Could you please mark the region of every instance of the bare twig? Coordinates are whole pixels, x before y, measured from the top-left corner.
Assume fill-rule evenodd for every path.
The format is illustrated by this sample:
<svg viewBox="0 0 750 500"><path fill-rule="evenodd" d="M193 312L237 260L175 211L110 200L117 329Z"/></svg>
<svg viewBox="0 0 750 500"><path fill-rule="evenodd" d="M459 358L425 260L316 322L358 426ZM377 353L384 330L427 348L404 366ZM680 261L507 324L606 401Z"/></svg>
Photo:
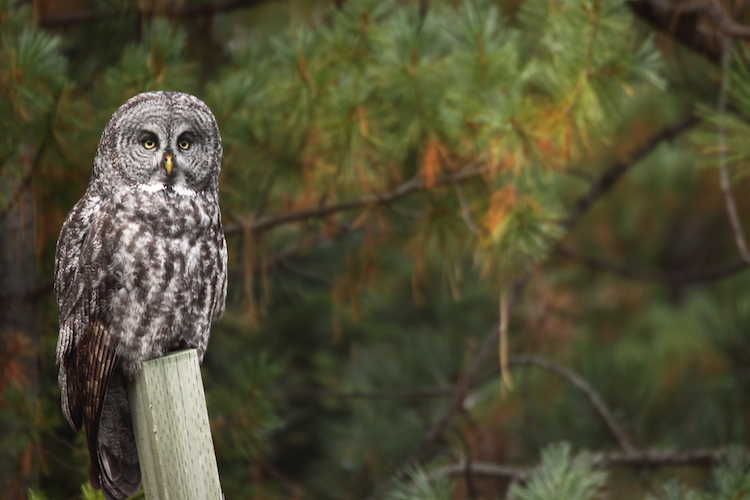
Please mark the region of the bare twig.
<svg viewBox="0 0 750 500"><path fill-rule="evenodd" d="M279 266L302 278L312 281L321 283L327 286L332 286L333 282L329 279L323 276L318 275L307 271L303 269L300 269L293 265L286 259L282 259L277 261Z"/></svg>
<svg viewBox="0 0 750 500"><path fill-rule="evenodd" d="M476 499L478 495L473 473L471 453L469 447L468 442L458 428L455 432L461 442L464 449L464 454L465 458L464 463L465 464L464 471L464 475L467 493L467 497L471 500Z"/></svg>
<svg viewBox="0 0 750 500"><path fill-rule="evenodd" d="M572 370L561 366L546 358L532 355L516 355L508 357L507 364L508 368L516 368L526 366L534 366L554 373L562 377L586 395L606 429L623 452L630 452L635 449L596 389L586 380ZM347 392L318 389L306 389L291 391L285 394L292 396L350 399L366 399L370 400L391 399L407 399L433 397L444 397L451 396L455 389L450 387L438 388L404 389L372 391L353 391ZM483 378L472 383L471 389L484 384L498 377L498 372L494 372Z"/></svg>
<svg viewBox="0 0 750 500"><path fill-rule="evenodd" d="M556 374L564 378L574 386L585 394L607 430L623 452L628 453L633 452L635 448L619 425L604 401L594 387L585 379L573 371L557 364L550 360L539 356L530 356L513 356L509 358L509 364L516 366L523 365L530 365L538 367Z"/></svg>
<svg viewBox="0 0 750 500"><path fill-rule="evenodd" d="M32 147L28 144L22 145L19 151L19 157L26 166L24 169L23 174L15 190L10 195L7 200L7 204L0 210L0 220L2 220L12 208L22 192L27 189L32 181L33 175L38 169L43 155L46 149L47 141L51 134L49 125L45 130L32 159L29 150Z"/></svg>
<svg viewBox="0 0 750 500"><path fill-rule="evenodd" d="M731 41L728 36L724 36L724 43L721 61L722 77L717 106L718 116L717 133L719 161L720 183L725 205L737 248L743 260L750 265L750 255L742 226L732 194L727 163L727 152L725 118L727 101L727 97L730 75Z"/></svg>
<svg viewBox="0 0 750 500"><path fill-rule="evenodd" d="M710 0L706 1L682 2L675 4L677 14L688 13L695 13L704 15L724 36L726 42L728 38L750 38L750 27L736 22L727 15L721 4L718 0Z"/></svg>
<svg viewBox="0 0 750 500"><path fill-rule="evenodd" d="M253 212L253 220L258 219L263 213L266 207L269 195L274 183L276 176L276 171L272 171L265 180L265 182Z"/></svg>
<svg viewBox="0 0 750 500"><path fill-rule="evenodd" d="M429 397L443 397L450 396L453 390L452 386L443 388L398 389L387 390L369 391L335 391L324 389L307 388L288 391L286 395L293 397L328 398L345 399L363 399L370 400L393 399L409 399Z"/></svg>
<svg viewBox="0 0 750 500"><path fill-rule="evenodd" d="M257 455L257 459L261 468L267 472L271 476L277 480L282 487L293 500L298 500L304 498L304 496L299 488L294 484L292 480L285 475L277 468L270 463L266 458L264 453L260 452Z"/></svg>
<svg viewBox="0 0 750 500"><path fill-rule="evenodd" d="M711 282L726 278L747 270L750 266L747 262L741 261L722 268L710 270L696 270L673 272L664 272L653 270L631 268L597 259L574 251L564 246L558 246L556 252L560 255L583 264L592 269L614 274L629 279L685 285L689 284Z"/></svg>
<svg viewBox="0 0 750 500"><path fill-rule="evenodd" d="M616 182L634 165L666 140L670 140L699 123L701 119L694 115L689 115L681 120L664 128L653 136L636 150L627 161L618 162L611 166L602 174L585 195L579 198L561 225L565 231L570 231L580 219L590 208L593 203L607 193Z"/></svg>
<svg viewBox="0 0 750 500"><path fill-rule="evenodd" d="M470 210L463 189L460 184L454 184L455 189L459 202L461 209L461 213L464 220L467 226L472 233L479 236L480 232L479 227L475 223L472 218Z"/></svg>
<svg viewBox="0 0 750 500"><path fill-rule="evenodd" d="M621 449L625 452L633 451L634 447L597 391L589 382L572 370L561 366L546 358L532 355L518 355L507 357L507 367L534 366L554 373L562 377L585 394L607 430ZM406 399L430 397L442 397L451 396L454 388L440 388L403 389L374 391L353 391L347 392L318 389L305 389L286 392L290 396L315 397L326 397L342 399L367 399L371 400L386 399ZM493 373L485 379L472 384L472 389L494 378L498 373Z"/></svg>
<svg viewBox="0 0 750 500"><path fill-rule="evenodd" d="M671 2L667 0L627 0L628 5L634 13L657 29L663 31L683 45L703 55L716 64L720 64L723 52L727 42L726 38L739 38L746 39L750 38L750 27L736 22L726 13L719 2L714 0L683 2ZM707 24L711 24L715 29L711 29Z"/></svg>
<svg viewBox="0 0 750 500"><path fill-rule="evenodd" d="M452 397L443 414L432 426L401 467L397 470L395 477L400 478L416 463L422 459L425 453L436 439L442 434L452 417L463 408L465 399L469 391L473 386L480 368L492 353L494 344L498 336L498 326L494 326L486 335L477 353L470 362L462 377L457 382L453 389ZM530 279L530 274L526 273L518 279L508 293L508 310L510 310ZM375 495L379 494L376 489Z"/></svg>
<svg viewBox="0 0 750 500"><path fill-rule="evenodd" d="M516 479L522 479L528 476L534 469L533 467L514 466L480 462L473 462L470 466L474 476L511 480ZM457 477L463 475L468 465L464 461L454 464L438 468L431 473L430 477L436 479L442 477Z"/></svg>
<svg viewBox="0 0 750 500"><path fill-rule="evenodd" d="M507 292L503 289L500 293L499 304L499 319L498 336L499 340L498 344L499 356L499 363L501 378L502 381L509 390L513 390L513 384L508 367L508 339L509 309Z"/></svg>
<svg viewBox="0 0 750 500"><path fill-rule="evenodd" d="M657 449L639 450L631 453L611 452L593 454L593 462L596 466L611 467L657 468L675 466L689 466L710 467L725 461L733 453L738 453L746 458L750 458L750 450L741 450L726 448L716 449L666 450Z"/></svg>
<svg viewBox="0 0 750 500"><path fill-rule="evenodd" d="M6 204L0 210L0 222L9 213L20 196L28 187L31 182L33 174L33 163L30 163L30 165L23 174L14 191L8 196Z"/></svg>

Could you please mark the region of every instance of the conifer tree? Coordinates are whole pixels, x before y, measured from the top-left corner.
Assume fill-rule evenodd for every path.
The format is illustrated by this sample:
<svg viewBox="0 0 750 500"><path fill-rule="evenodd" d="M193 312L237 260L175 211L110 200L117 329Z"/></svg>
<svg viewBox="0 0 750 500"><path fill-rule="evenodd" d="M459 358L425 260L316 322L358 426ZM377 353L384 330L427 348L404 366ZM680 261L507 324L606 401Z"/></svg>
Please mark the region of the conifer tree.
<svg viewBox="0 0 750 500"><path fill-rule="evenodd" d="M667 498L742 498L747 488L749 325L742 225L750 210L745 193L750 85L745 48L750 22L733 3L693 3L683 9L663 0L247 1L192 0L0 2L0 242L4 257L16 242L30 267L0 261L0 313L34 318L38 338L18 328L0 331L1 498L96 498L86 482L87 447L61 417L54 361L56 310L50 283L55 241L63 218L85 187L99 135L112 112L134 93L155 89L191 92L206 101L217 116L225 147L220 191L230 255L229 309L212 335L203 370L222 483L227 498L505 498L518 499ZM23 278L23 286L8 285L9 268ZM20 223L31 240L12 237ZM680 467L676 473L653 473L667 466Z"/></svg>

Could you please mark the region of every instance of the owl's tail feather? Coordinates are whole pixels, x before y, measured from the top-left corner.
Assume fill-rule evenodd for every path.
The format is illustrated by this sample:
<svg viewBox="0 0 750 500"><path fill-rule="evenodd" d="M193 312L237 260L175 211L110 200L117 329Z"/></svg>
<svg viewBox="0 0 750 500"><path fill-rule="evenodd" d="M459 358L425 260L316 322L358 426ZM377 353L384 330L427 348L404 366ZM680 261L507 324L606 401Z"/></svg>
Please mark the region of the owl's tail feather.
<svg viewBox="0 0 750 500"><path fill-rule="evenodd" d="M141 489L141 477L132 422L131 413L126 391L124 377L120 371L116 371L110 381L105 401L102 409L96 453L96 461L92 460L92 468L90 475L96 473L99 484L107 500L122 500L136 494Z"/></svg>
<svg viewBox="0 0 750 500"><path fill-rule="evenodd" d="M89 478L92 486L102 489L107 500L122 500L137 493L140 488L141 480L130 409L127 398L124 376L118 367L117 342L101 321L94 321L79 338L70 359L66 376L73 404L70 410L74 422L81 421L86 430L91 464Z"/></svg>

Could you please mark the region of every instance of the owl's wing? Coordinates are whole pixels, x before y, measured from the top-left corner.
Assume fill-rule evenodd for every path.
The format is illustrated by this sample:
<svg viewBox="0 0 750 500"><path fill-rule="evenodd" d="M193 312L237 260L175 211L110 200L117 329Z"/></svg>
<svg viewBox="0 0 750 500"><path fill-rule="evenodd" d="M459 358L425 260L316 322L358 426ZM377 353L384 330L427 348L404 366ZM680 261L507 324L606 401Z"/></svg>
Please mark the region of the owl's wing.
<svg viewBox="0 0 750 500"><path fill-rule="evenodd" d="M88 478L93 486L102 489L106 499L125 499L137 493L141 486L140 467L132 427L132 422L123 373L115 370L118 362L116 338L110 333L102 322L97 320L79 337L70 360L69 371L71 387L76 387L76 402L72 408L80 413L86 433L91 463Z"/></svg>
<svg viewBox="0 0 750 500"><path fill-rule="evenodd" d="M60 327L57 349L57 362L62 365L63 358L69 355L74 343L75 336L85 330L88 322L88 317L85 313L86 305L83 301L86 284L81 268L82 264L81 260L84 255L84 246L96 219L102 202L101 198L86 194L73 208L64 222L57 244L55 260L55 279L54 288L59 309ZM61 371L61 377L65 374Z"/></svg>
<svg viewBox="0 0 750 500"><path fill-rule="evenodd" d="M117 341L107 330L103 323L98 320L91 324L78 338L75 347L68 362L68 375L69 389L74 388L74 395L71 402L71 414L79 415L86 430L89 449L92 459L97 456L97 447L100 419L108 386L117 365ZM99 463L94 465L99 470Z"/></svg>
<svg viewBox="0 0 750 500"><path fill-rule="evenodd" d="M56 289L60 314L60 337L58 341L58 355L64 410L75 429L85 428L91 463L89 477L92 484L101 488L108 499L130 497L140 489L140 474L124 380L121 371L117 370L119 339L108 329L107 314L107 301L117 283L113 278L114 270L106 243L112 239L113 223L116 208L107 200L102 200L93 210L85 207L69 217L62 231L56 258Z"/></svg>
<svg viewBox="0 0 750 500"><path fill-rule="evenodd" d="M55 289L59 308L60 328L57 350L57 360L60 365L59 381L61 386L63 411L71 424L77 431L84 423L89 433L96 430L103 400L109 378L117 363L117 351L114 338L108 333L102 313L105 309L108 285L102 277L108 274L99 272L107 266L102 241L106 235L104 229L113 209L99 199L85 196L73 209L63 225L56 252Z"/></svg>
<svg viewBox="0 0 750 500"><path fill-rule="evenodd" d="M85 240L90 231L94 212L86 207L91 205L90 198L84 196L73 208L63 224L57 243L55 262L55 279L54 288L59 310L59 333L56 356L57 362L60 366L59 381L62 392L62 408L67 419L76 430L80 429L82 422L80 399L76 385L69 383L67 361L74 345L74 338L88 327L88 318L82 306L82 298L85 286L82 274L79 270L81 257Z"/></svg>
<svg viewBox="0 0 750 500"><path fill-rule="evenodd" d="M217 273L217 278L215 281L215 289L213 294L212 315L213 319L217 320L221 318L225 312L225 308L227 289L227 246L222 226L219 223L217 231L217 243L219 247L219 259Z"/></svg>

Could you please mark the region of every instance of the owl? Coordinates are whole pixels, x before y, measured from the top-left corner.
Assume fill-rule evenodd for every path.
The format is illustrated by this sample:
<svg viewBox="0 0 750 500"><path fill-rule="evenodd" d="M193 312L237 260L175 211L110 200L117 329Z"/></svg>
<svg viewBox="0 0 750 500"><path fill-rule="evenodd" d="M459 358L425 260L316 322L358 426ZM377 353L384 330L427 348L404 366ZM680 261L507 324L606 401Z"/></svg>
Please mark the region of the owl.
<svg viewBox="0 0 750 500"><path fill-rule="evenodd" d="M224 313L227 281L227 250L218 201L218 183L223 149L217 123L210 109L195 96L173 92L149 92L131 98L113 114L100 139L88 188L65 220L57 243L54 286L59 308L59 336L56 353L64 414L75 429L85 428L91 462L88 475L92 484L102 490L106 499L124 499L138 492L142 483L125 384L144 363L178 347L196 348L201 362L207 346L211 323Z"/></svg>

